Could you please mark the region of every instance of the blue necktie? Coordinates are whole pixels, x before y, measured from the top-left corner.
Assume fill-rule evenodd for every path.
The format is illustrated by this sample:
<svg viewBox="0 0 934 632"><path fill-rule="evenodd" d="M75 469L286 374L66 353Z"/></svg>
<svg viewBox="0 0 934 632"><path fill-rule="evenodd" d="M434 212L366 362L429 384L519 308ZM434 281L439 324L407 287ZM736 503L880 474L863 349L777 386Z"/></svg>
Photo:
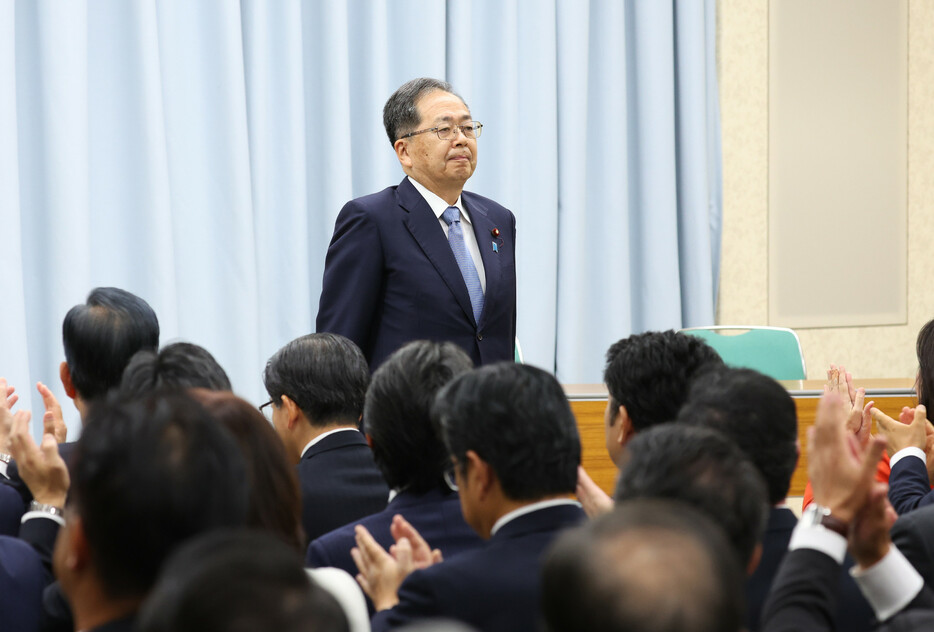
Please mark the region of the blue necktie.
<svg viewBox="0 0 934 632"><path fill-rule="evenodd" d="M484 296L478 273L471 256L466 245L460 220L460 210L454 206L450 206L442 213L442 218L448 226L448 240L465 282L467 288L476 322L479 323L484 303Z"/></svg>

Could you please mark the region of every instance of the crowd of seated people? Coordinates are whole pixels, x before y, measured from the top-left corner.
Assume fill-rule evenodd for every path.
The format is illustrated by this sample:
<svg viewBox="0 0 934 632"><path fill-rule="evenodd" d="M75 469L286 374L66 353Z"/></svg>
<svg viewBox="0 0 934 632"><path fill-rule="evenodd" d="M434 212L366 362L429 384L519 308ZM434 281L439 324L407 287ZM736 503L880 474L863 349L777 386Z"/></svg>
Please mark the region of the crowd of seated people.
<svg viewBox="0 0 934 632"><path fill-rule="evenodd" d="M918 406L893 412L878 410L842 367L833 366L808 439L808 500L800 520L785 503L801 449L794 401L777 381L749 369L728 368L704 341L673 331L635 334L609 347L603 374L610 395L604 417L605 450L619 470L615 493L607 495L581 468L581 438L564 390L552 374L528 365L504 363L474 368L468 355L454 344L416 340L396 351L373 374L355 344L329 332L302 336L273 353L262 375L270 400L259 407L237 396L225 371L205 348L183 341L159 347L159 320L145 300L117 288L98 288L65 315L60 379L83 424L80 439L68 443L62 407L45 384L37 385L44 404L41 441L36 442L14 386L0 380L0 629L19 631L381 631L610 631L681 632L918 630L934 625L934 429L925 412L934 392L934 320L918 336Z"/></svg>

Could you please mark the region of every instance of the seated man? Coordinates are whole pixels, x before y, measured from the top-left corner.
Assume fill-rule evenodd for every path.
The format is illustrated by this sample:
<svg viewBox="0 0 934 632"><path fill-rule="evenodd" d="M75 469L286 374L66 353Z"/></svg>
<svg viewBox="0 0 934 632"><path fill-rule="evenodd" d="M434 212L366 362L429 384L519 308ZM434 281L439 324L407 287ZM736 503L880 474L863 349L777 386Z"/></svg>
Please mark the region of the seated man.
<svg viewBox="0 0 934 632"><path fill-rule="evenodd" d="M738 561L748 574L755 569L761 554L761 540L767 509L765 486L759 473L741 450L724 435L708 428L678 424L664 424L640 433L630 443L627 459L621 471L615 497L617 502L637 498L656 498L683 501L706 515L724 530L735 550Z"/></svg>
<svg viewBox="0 0 934 632"><path fill-rule="evenodd" d="M343 612L334 597L311 580L291 548L272 535L258 531L232 530L206 534L181 547L167 562L158 582L141 610L137 632L227 632L233 630L249 630L253 632L346 632L349 628Z"/></svg>
<svg viewBox="0 0 934 632"><path fill-rule="evenodd" d="M686 398L693 379L706 370L724 366L716 351L699 338L678 332L665 331L636 334L615 343L607 351L604 378L609 394L605 415L605 439L607 451L613 462L619 466L625 446L637 433L662 423L673 421ZM610 499L581 468L577 493L588 514L592 516L610 509L613 505Z"/></svg>
<svg viewBox="0 0 934 632"><path fill-rule="evenodd" d="M693 384L687 403L683 406L677 421L716 429L734 441L750 459L766 483L770 508L762 545L763 554L759 564L746 581L746 626L749 631L759 630L761 612L780 564L786 553L797 518L785 502L798 458L798 428L795 404L785 388L770 377L749 369L722 368L699 377ZM841 596L836 615L837 629L853 632L870 629L872 612L847 570L853 565L850 559L840 574Z"/></svg>
<svg viewBox="0 0 934 632"><path fill-rule="evenodd" d="M847 548L858 563L852 574L874 611L881 630L918 630L934 628L934 593L890 541L891 509L886 502L886 485L873 480L886 440L872 436L865 445L853 441L848 430L843 398L834 392L824 396L818 406L814 427L809 436L808 473L813 486L814 502L804 513L791 538L790 549L781 565L763 614L763 632L787 630L821 631L834 629L832 611L840 583L835 581Z"/></svg>
<svg viewBox="0 0 934 632"><path fill-rule="evenodd" d="M679 502L641 499L622 502L611 512L581 527L562 534L548 552L543 569L543 609L547 632L615 632L628 630L678 632L739 632L744 616L742 600L742 572L721 530L706 517L689 506Z"/></svg>
<svg viewBox="0 0 934 632"><path fill-rule="evenodd" d="M408 526L389 554L361 527L357 527L357 546L353 554L361 573L358 579L371 598L378 612L371 622L375 631L394 628L416 619L453 618L488 632L511 632L536 629L540 614L540 565L543 552L560 531L584 520L584 513L572 498L581 449L575 420L562 388L551 374L530 366L501 362L456 377L438 395L433 410L453 465L465 520L488 544L441 562L416 532Z"/></svg>
<svg viewBox="0 0 934 632"><path fill-rule="evenodd" d="M350 522L383 510L388 502L389 490L373 459L373 454L359 428L370 373L366 360L357 345L337 334L321 333L302 336L285 345L269 359L264 372L264 383L271 400L261 407L271 406L271 421L284 444L290 461L296 464L301 491L303 528L309 541Z"/></svg>
<svg viewBox="0 0 934 632"><path fill-rule="evenodd" d="M455 377L470 370L473 365L468 355L454 343L417 341L408 344L390 356L374 374L366 395L365 414L367 435L377 464L395 495L385 510L349 524L316 539L309 545L306 563L313 567L332 566L356 575L357 570L350 553L355 543L354 525L362 524L381 546L388 549L394 540L391 530L394 515L400 514L446 557L478 546L483 542L463 519L458 494L445 482L445 471L450 469L450 462L438 431L430 416L430 408L437 392Z"/></svg>
<svg viewBox="0 0 934 632"><path fill-rule="evenodd" d="M153 586L165 559L187 538L221 527L243 526L247 509L246 468L234 439L210 417L204 409L185 395L156 395L133 402L100 403L92 408L75 451L71 472L71 487L64 513L65 522L57 541L53 558L55 573L74 613L74 629L118 631L131 630L137 609Z"/></svg>

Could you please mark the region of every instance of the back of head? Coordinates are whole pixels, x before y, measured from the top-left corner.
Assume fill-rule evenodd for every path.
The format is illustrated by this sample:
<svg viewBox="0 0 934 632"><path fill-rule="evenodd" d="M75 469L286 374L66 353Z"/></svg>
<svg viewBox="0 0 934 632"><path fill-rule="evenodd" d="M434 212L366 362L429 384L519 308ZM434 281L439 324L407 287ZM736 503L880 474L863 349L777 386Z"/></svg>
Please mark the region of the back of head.
<svg viewBox="0 0 934 632"><path fill-rule="evenodd" d="M697 337L669 330L662 332L649 332L633 335L614 343L607 352L604 379L608 389L612 407L625 406L634 429L639 431L658 424L674 420L688 393L692 381L701 371L724 365L716 351Z"/></svg>
<svg viewBox="0 0 934 632"><path fill-rule="evenodd" d="M231 434L238 444L245 461L249 494L249 504L246 522L247 526L268 531L299 551L304 548L305 539L301 523L301 499L297 477L294 467L289 464L283 444L273 429L256 407L230 392L195 389L190 391L191 397L202 405L213 418Z"/></svg>
<svg viewBox="0 0 934 632"><path fill-rule="evenodd" d="M357 424L363 410L364 399L370 377L368 364L361 350L349 339L333 333L316 333L300 337L288 343L273 355L267 363L263 376L266 389L271 399L278 402L284 394L294 401L312 425L325 426L337 423L350 425Z"/></svg>
<svg viewBox="0 0 934 632"><path fill-rule="evenodd" d="M738 446L719 432L708 428L678 424L664 424L637 435L627 448L627 459L621 469L615 497L618 502L636 498L658 498L682 501L702 512L723 528L734 547L739 561L747 568L763 533L767 512L766 490L760 475L755 467Z"/></svg>
<svg viewBox="0 0 934 632"><path fill-rule="evenodd" d="M654 500L633 500L621 503L610 513L560 536L548 553L543 566L543 605L546 628L549 632L638 630L642 632L738 632L744 620L742 573L721 530L702 514L682 503Z"/></svg>
<svg viewBox="0 0 934 632"><path fill-rule="evenodd" d="M375 372L366 395L364 412L367 434L371 436L374 458L390 488L422 493L436 487L445 488L443 473L449 460L438 430L430 415L431 406L438 391L455 377L470 370L473 366L470 357L458 346L449 342L416 341L408 344L397 351Z"/></svg>
<svg viewBox="0 0 934 632"><path fill-rule="evenodd" d="M930 411L934 405L934 319L923 326L918 335L916 345L916 352L919 365L919 369L916 384L918 403L924 405Z"/></svg>
<svg viewBox="0 0 934 632"><path fill-rule="evenodd" d="M470 449L491 466L506 497L513 500L528 501L575 491L581 448L576 422L562 388L552 375L532 366L512 363L500 363L483 367L458 376L439 393L432 411L433 416L440 424L448 453L461 465L467 463L466 454Z"/></svg>
<svg viewBox="0 0 934 632"><path fill-rule="evenodd" d="M69 507L80 518L98 579L110 599L132 598L144 595L151 587L164 560L182 542L195 535L216 528L242 525L248 508L244 461L233 439L194 400L181 393L165 393L131 401L105 401L91 410L77 446L72 467Z"/></svg>
<svg viewBox="0 0 934 632"><path fill-rule="evenodd" d="M182 548L171 558L151 595L142 608L136 629L142 632L301 632L344 632L349 629L346 618L336 600L308 577L296 552L268 534L248 531L214 532L194 540Z"/></svg>
<svg viewBox="0 0 934 632"><path fill-rule="evenodd" d="M785 500L798 457L798 430L795 404L788 391L772 378L751 369L725 368L705 373L694 382L687 402L679 414L678 421L710 427L721 432L732 440L743 450L760 472L767 485L770 503L774 505Z"/></svg>
<svg viewBox="0 0 934 632"><path fill-rule="evenodd" d="M164 346L158 353L150 350L141 350L134 355L124 370L120 386L121 393L128 396L141 396L158 390L200 388L216 391L231 391L231 383L225 371L205 348L191 343L179 342Z"/></svg>
<svg viewBox="0 0 934 632"><path fill-rule="evenodd" d="M144 349L153 351L159 347L159 324L154 311L144 300L124 290L110 287L100 287L91 291L85 304L75 306L68 311L63 322L63 345L72 383L82 398L86 400L98 399L120 384L122 374L128 362L137 351Z"/></svg>
<svg viewBox="0 0 934 632"><path fill-rule="evenodd" d="M420 121L420 114L417 109L417 103L421 98L430 93L438 90L453 94L463 101L461 97L454 92L452 87L449 83L431 78L415 78L402 85L389 98L384 106L383 115L384 127L392 145L403 135L415 130Z"/></svg>

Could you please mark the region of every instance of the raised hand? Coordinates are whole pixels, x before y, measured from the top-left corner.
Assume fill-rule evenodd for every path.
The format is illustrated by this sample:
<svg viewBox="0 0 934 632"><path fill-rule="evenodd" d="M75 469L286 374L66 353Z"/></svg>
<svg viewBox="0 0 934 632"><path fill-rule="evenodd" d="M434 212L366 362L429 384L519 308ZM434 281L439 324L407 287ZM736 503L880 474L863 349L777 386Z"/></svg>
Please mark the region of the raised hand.
<svg viewBox="0 0 934 632"><path fill-rule="evenodd" d="M847 429L857 437L861 445L866 445L869 440L872 420L870 411L875 402L864 403L865 395L865 388L854 388L852 374L846 371L845 367L832 364L827 373L828 381L824 388L824 393L837 393L841 399L841 404L847 417Z"/></svg>
<svg viewBox="0 0 934 632"><path fill-rule="evenodd" d="M44 434L41 447L36 444L29 430L29 412L23 411L16 414L10 439L10 452L16 460L20 476L32 493L35 500L40 503L49 504L60 508L64 506L70 483L70 477L66 466L58 451L58 444L53 434Z"/></svg>
<svg viewBox="0 0 934 632"><path fill-rule="evenodd" d="M351 549L351 555L359 571L356 577L357 582L373 602L375 609L379 611L391 608L398 603L398 590L405 578L415 569L411 544L405 537L393 544L394 554L390 554L378 544L365 527L358 524L355 528L355 538L357 546Z"/></svg>
<svg viewBox="0 0 934 632"><path fill-rule="evenodd" d="M52 392L45 384L38 382L37 389L43 400L45 411L43 418L43 422L44 434L49 434L53 435L58 443L64 443L67 438L67 427L63 419L62 409L57 399Z"/></svg>
<svg viewBox="0 0 934 632"><path fill-rule="evenodd" d="M440 549L432 549L416 529L400 515L396 513L391 524L390 529L392 535L397 544L390 547L389 554L396 558L396 547L402 540L406 540L411 546L413 569L418 570L426 568L444 560Z"/></svg>
<svg viewBox="0 0 934 632"><path fill-rule="evenodd" d="M916 447L924 451L927 444L927 425L926 410L923 404L914 409L903 410L900 416L901 421L897 421L886 415L877 408L872 408L871 413L881 434L885 436L888 442L888 451L890 456L907 447Z"/></svg>
<svg viewBox="0 0 934 632"><path fill-rule="evenodd" d="M614 504L613 500L595 483L587 473L582 466L578 466L578 477L576 489L576 495L588 517L593 518L613 510Z"/></svg>

